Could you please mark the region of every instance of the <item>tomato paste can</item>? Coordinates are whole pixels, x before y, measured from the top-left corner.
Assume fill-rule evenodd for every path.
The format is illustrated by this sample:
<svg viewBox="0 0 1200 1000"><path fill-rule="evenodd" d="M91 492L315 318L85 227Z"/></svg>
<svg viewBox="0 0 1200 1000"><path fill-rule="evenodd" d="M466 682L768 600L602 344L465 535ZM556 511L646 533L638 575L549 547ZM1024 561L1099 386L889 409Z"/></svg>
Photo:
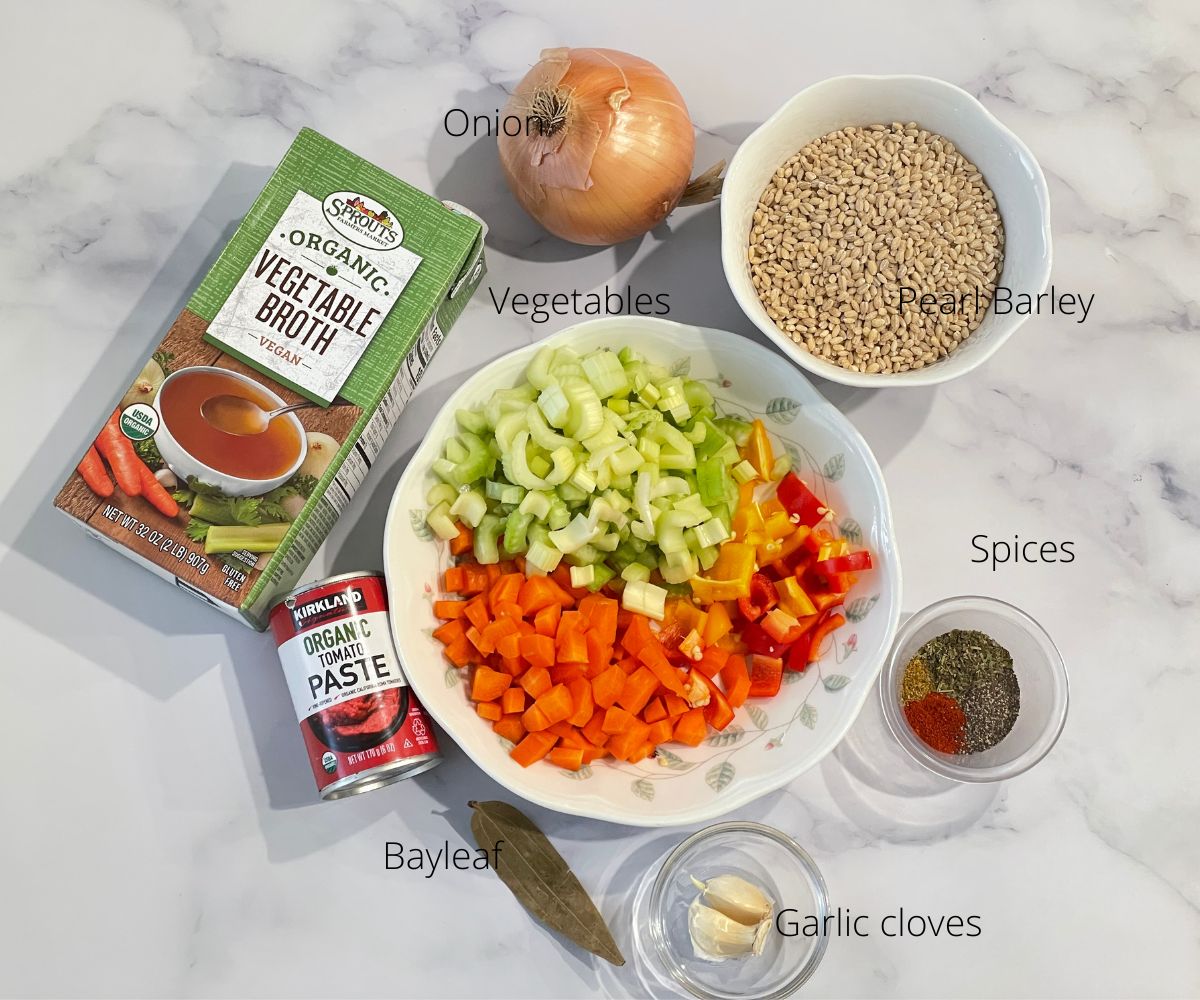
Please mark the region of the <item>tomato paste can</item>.
<svg viewBox="0 0 1200 1000"><path fill-rule="evenodd" d="M407 683L390 632L386 587L381 573L355 572L332 577L294 590L272 609L269 620L321 799L335 799L371 790L430 769L442 761L431 724Z"/></svg>

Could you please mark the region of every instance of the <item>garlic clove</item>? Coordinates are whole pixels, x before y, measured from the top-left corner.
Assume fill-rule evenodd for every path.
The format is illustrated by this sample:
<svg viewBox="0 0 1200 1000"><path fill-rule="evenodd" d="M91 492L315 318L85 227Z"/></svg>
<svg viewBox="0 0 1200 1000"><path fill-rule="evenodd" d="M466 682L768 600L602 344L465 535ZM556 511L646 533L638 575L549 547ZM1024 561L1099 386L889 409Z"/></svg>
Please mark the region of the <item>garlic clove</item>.
<svg viewBox="0 0 1200 1000"><path fill-rule="evenodd" d="M692 879L697 888L703 893L704 903L738 923L753 926L770 919L773 911L773 903L759 887L735 874L717 875L705 883Z"/></svg>
<svg viewBox="0 0 1200 1000"><path fill-rule="evenodd" d="M729 958L738 958L753 953L755 946L756 928L741 924L705 904L701 896L697 896L689 906L689 932L696 956L707 961L723 961Z"/></svg>

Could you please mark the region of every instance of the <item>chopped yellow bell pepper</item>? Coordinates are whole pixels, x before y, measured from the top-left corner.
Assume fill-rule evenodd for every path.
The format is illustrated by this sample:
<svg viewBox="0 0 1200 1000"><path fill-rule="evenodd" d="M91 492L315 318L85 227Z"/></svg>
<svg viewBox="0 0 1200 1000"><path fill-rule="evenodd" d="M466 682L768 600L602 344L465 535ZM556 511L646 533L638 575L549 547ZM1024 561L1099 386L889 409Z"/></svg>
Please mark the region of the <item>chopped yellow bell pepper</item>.
<svg viewBox="0 0 1200 1000"><path fill-rule="evenodd" d="M818 613L817 608L799 582L795 577L789 577L779 581L775 584L779 600L779 606L798 619Z"/></svg>
<svg viewBox="0 0 1200 1000"><path fill-rule="evenodd" d="M750 596L750 580L755 568L756 552L754 546L742 542L730 541L721 546L717 561L708 572L709 576L696 576L689 580L695 600L705 604L717 601L732 600Z"/></svg>
<svg viewBox="0 0 1200 1000"><path fill-rule="evenodd" d="M745 457L753 466L763 480L770 481L775 460L773 450L767 430L761 420L755 420L752 424L750 436L745 449Z"/></svg>

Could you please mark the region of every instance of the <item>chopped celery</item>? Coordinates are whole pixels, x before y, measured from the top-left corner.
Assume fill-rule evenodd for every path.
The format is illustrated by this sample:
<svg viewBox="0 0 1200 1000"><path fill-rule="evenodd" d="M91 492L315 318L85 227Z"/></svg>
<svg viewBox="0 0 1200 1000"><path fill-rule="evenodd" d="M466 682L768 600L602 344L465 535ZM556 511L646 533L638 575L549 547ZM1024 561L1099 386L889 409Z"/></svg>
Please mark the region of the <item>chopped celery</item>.
<svg viewBox="0 0 1200 1000"><path fill-rule="evenodd" d="M699 495L706 508L716 504L724 501L727 495L727 476L724 464L718 457L714 456L700 461L697 468L697 482Z"/></svg>
<svg viewBox="0 0 1200 1000"><path fill-rule="evenodd" d="M465 522L473 528L478 526L487 512L487 500L483 493L473 489L469 489L459 494L454 503L449 507L449 514Z"/></svg>
<svg viewBox="0 0 1200 1000"><path fill-rule="evenodd" d="M603 398L620 394L629 390L628 377L617 355L607 350L597 350L586 356L581 363L584 374L598 395Z"/></svg>
<svg viewBox="0 0 1200 1000"><path fill-rule="evenodd" d="M701 548L707 548L716 546L731 537L729 530L719 518L715 517L695 527L695 536Z"/></svg>
<svg viewBox="0 0 1200 1000"><path fill-rule="evenodd" d="M604 563L597 563L592 566L593 574L592 582L586 585L588 590L592 592L598 591L607 583L615 577L615 571Z"/></svg>
<svg viewBox="0 0 1200 1000"><path fill-rule="evenodd" d="M459 529L450 515L450 505L442 501L429 511L426 517L427 524L440 539L447 540L457 537Z"/></svg>
<svg viewBox="0 0 1200 1000"><path fill-rule="evenodd" d="M570 578L572 587L581 588L587 587L595 578L595 570L594 565L589 565L585 566L572 566L570 570Z"/></svg>
<svg viewBox="0 0 1200 1000"><path fill-rule="evenodd" d="M578 490L584 494L589 494L595 491L597 485L595 476L583 466L577 466L569 482L573 486Z"/></svg>
<svg viewBox="0 0 1200 1000"><path fill-rule="evenodd" d="M563 554L556 548L539 540L531 543L526 555L526 567L532 566L543 573L548 573L557 568Z"/></svg>
<svg viewBox="0 0 1200 1000"><path fill-rule="evenodd" d="M556 497L550 504L550 509L545 519L549 529L562 529L570 522L572 517L570 509L561 498Z"/></svg>
<svg viewBox="0 0 1200 1000"><path fill-rule="evenodd" d="M731 471L732 476L738 483L743 485L752 481L757 478L757 472L752 464L746 460L741 460L738 464L734 465Z"/></svg>
<svg viewBox="0 0 1200 1000"><path fill-rule="evenodd" d="M521 513L528 513L540 520L546 518L549 513L551 505L551 496L544 492L532 490L525 495L518 508Z"/></svg>
<svg viewBox="0 0 1200 1000"><path fill-rule="evenodd" d="M442 482L431 487L426 496L426 501L432 508L440 503L452 504L457 498L458 494L456 490L447 483Z"/></svg>
<svg viewBox="0 0 1200 1000"><path fill-rule="evenodd" d="M751 423L735 418L718 418L715 422L720 430L733 440L737 447L744 447L748 442L751 430Z"/></svg>
<svg viewBox="0 0 1200 1000"><path fill-rule="evenodd" d="M553 544L563 553L571 553L589 543L595 535L596 530L588 518L581 514L577 514L566 526L550 532L550 538Z"/></svg>
<svg viewBox="0 0 1200 1000"><path fill-rule="evenodd" d="M505 527L505 520L492 514L484 515L474 534L474 554L477 562L485 565L499 562L498 540Z"/></svg>
<svg viewBox="0 0 1200 1000"><path fill-rule="evenodd" d="M625 567L620 574L623 579L629 582L638 581L648 582L650 578L651 572L650 568L636 562L632 562Z"/></svg>
<svg viewBox="0 0 1200 1000"><path fill-rule="evenodd" d="M784 453L777 458L772 467L771 472L771 477L773 481L779 480L791 470L792 464L791 458L788 454Z"/></svg>
<svg viewBox="0 0 1200 1000"><path fill-rule="evenodd" d="M486 419L482 413L467 409L457 409L455 415L456 421L462 430L481 436L487 432L488 426Z"/></svg>
<svg viewBox="0 0 1200 1000"><path fill-rule="evenodd" d="M633 580L628 582L622 594L622 606L627 610L661 621L665 618L665 602L667 595L667 590L645 581Z"/></svg>
<svg viewBox="0 0 1200 1000"><path fill-rule="evenodd" d="M505 521L504 532L504 551L511 556L523 552L527 547L527 531L533 519L532 514L517 511L509 514Z"/></svg>

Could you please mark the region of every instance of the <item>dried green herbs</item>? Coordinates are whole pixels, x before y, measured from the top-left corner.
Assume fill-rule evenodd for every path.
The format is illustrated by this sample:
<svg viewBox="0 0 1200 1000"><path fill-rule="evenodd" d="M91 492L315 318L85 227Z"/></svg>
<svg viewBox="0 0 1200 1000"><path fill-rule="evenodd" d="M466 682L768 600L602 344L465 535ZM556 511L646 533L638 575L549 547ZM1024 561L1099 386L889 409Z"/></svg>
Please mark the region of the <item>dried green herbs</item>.
<svg viewBox="0 0 1200 1000"><path fill-rule="evenodd" d="M991 637L980 631L955 629L928 640L908 663L901 684L901 696L907 717L920 737L943 752L977 753L997 745L1012 730L1020 709L1020 690L1011 654ZM945 721L930 710L943 704L949 698L961 712L962 722L952 734ZM935 707L930 700L939 696L944 700ZM936 717L939 725L932 725Z"/></svg>
<svg viewBox="0 0 1200 1000"><path fill-rule="evenodd" d="M532 820L510 804L500 801L468 802L474 811L471 822L472 831L480 848L491 852L502 845L495 853L497 873L527 911L543 924L560 933L579 946L615 965L624 965L625 961L604 920L589 895L559 853Z"/></svg>

